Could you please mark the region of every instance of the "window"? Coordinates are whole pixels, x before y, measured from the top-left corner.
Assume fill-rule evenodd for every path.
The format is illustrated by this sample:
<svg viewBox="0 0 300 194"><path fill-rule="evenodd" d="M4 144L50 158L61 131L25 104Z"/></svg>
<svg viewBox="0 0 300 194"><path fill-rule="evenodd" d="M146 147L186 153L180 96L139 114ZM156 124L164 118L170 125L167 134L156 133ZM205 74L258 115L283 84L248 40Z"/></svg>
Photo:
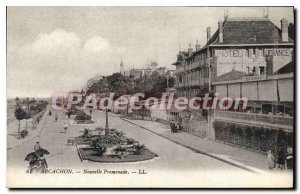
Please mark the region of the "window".
<svg viewBox="0 0 300 194"><path fill-rule="evenodd" d="M179 82L182 83L182 76L179 76Z"/></svg>
<svg viewBox="0 0 300 194"><path fill-rule="evenodd" d="M284 110L285 114L289 116L293 116L293 107L285 107Z"/></svg>
<svg viewBox="0 0 300 194"><path fill-rule="evenodd" d="M273 114L272 109L272 104L263 104L262 107L262 113L265 114Z"/></svg>
<svg viewBox="0 0 300 194"><path fill-rule="evenodd" d="M264 75L265 73L265 67L264 66L260 66L259 69L260 70L259 75Z"/></svg>

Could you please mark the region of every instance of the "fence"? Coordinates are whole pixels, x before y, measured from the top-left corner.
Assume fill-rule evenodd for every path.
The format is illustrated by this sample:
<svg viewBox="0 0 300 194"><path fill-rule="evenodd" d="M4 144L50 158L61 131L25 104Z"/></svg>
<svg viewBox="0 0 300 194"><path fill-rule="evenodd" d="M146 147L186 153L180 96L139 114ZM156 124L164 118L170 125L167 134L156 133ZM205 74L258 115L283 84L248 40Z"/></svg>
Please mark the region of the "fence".
<svg viewBox="0 0 300 194"><path fill-rule="evenodd" d="M250 121L260 123L276 124L280 125L293 126L294 118L289 116L280 116L274 115L260 114L246 113L240 112L220 111L215 111L215 117L233 119L239 120Z"/></svg>
<svg viewBox="0 0 300 194"><path fill-rule="evenodd" d="M273 150L275 154L282 148L284 148L288 145L293 145L293 133L281 130L269 128L239 124L222 121L215 120L213 125L215 132L215 140L225 143L259 152L265 152L269 150Z"/></svg>

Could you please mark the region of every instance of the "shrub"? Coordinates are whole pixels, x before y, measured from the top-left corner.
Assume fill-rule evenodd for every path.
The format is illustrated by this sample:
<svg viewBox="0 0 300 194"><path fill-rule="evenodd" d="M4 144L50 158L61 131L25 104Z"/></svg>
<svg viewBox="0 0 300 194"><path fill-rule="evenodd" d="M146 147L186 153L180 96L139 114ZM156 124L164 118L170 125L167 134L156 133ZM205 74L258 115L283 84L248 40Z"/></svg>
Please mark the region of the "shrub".
<svg viewBox="0 0 300 194"><path fill-rule="evenodd" d="M89 115L88 115L83 111L79 111L76 116L75 118L76 122L78 120L86 121L91 120L92 117Z"/></svg>
<svg viewBox="0 0 300 194"><path fill-rule="evenodd" d="M80 137L86 138L84 139L91 137L91 130L90 130L86 128L85 127L84 131L79 131L83 133L84 134Z"/></svg>
<svg viewBox="0 0 300 194"><path fill-rule="evenodd" d="M135 155L139 155L143 152L142 151L145 147L144 143L143 145L137 144L135 145L134 146L134 150L133 154Z"/></svg>
<svg viewBox="0 0 300 194"><path fill-rule="evenodd" d="M131 145L137 142L132 138L127 138L126 141L127 146L128 145Z"/></svg>
<svg viewBox="0 0 300 194"><path fill-rule="evenodd" d="M107 151L107 147L99 142L99 139L92 139L90 143L90 147L94 148L92 149L95 150L98 156L103 156L103 154Z"/></svg>

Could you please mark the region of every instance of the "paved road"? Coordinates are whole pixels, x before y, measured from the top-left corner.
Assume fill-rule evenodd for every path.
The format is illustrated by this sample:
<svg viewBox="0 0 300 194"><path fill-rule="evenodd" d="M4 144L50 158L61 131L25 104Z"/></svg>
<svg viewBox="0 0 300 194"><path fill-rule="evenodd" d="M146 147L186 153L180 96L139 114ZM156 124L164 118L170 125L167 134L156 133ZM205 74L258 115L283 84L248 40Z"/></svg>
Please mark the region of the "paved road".
<svg viewBox="0 0 300 194"><path fill-rule="evenodd" d="M27 153L31 152L36 141L39 141L43 147L51 153L47 158L49 168L71 168L80 170L87 169L114 169L119 170L126 169L130 171L137 171L140 169L144 169L148 172L148 176L139 178L134 180L129 180L128 177L111 177L99 180L95 176L91 181L80 183L89 186L106 186L110 184L112 180L119 180L118 185L121 187L129 184L133 186L137 184L143 184L148 185L153 182L152 186L177 186L184 181L185 185L196 186L233 186L238 183L230 180L233 177L237 178L245 184L253 179L254 174L201 154L196 153L148 131L124 121L117 117L109 116L109 127L118 129L126 133L126 137L131 137L137 140L159 156L160 157L152 161L128 164L107 164L88 162L82 163L79 158L75 146L68 146L66 143L68 138L78 136L85 127L93 129L99 126L105 127L105 113L94 110L93 115L97 119L97 124L87 125L71 125L68 130L67 134L63 133L63 125L67 120L63 113L58 112L59 120L54 122L55 110L53 116L47 116L45 125L41 131L39 136L8 150L7 156L8 162L8 172L14 172L28 181L35 181L30 183L39 185L32 176L29 180L27 175L23 175L28 164L24 160ZM61 180L67 181L65 176L62 180L62 176L54 177L48 176L42 180L50 179L54 186L63 187ZM67 179L69 184L75 184L77 178ZM157 178L162 176L166 178L162 181L155 183L158 179ZM77 176L78 180L86 176Z"/></svg>

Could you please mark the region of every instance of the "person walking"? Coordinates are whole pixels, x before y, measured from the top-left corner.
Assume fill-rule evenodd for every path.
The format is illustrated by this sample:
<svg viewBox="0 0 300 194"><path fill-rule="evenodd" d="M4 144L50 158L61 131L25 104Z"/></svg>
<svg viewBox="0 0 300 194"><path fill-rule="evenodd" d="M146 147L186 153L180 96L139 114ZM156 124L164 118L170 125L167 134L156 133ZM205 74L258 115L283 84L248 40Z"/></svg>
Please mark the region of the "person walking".
<svg viewBox="0 0 300 194"><path fill-rule="evenodd" d="M57 122L58 118L58 114L56 112L55 114L55 122Z"/></svg>
<svg viewBox="0 0 300 194"><path fill-rule="evenodd" d="M267 153L267 157L269 169L272 170L273 169L275 164L274 161L275 160L274 155L273 155L271 150L270 149Z"/></svg>
<svg viewBox="0 0 300 194"><path fill-rule="evenodd" d="M174 132L175 124L173 120L170 122L171 132L172 134Z"/></svg>
<svg viewBox="0 0 300 194"><path fill-rule="evenodd" d="M278 168L280 168L282 171L285 167L285 150L282 146L279 150L277 156L278 154L277 164L279 165Z"/></svg>
<svg viewBox="0 0 300 194"><path fill-rule="evenodd" d="M67 122L66 122L63 127L64 129L65 135L67 132L67 130L69 126Z"/></svg>
<svg viewBox="0 0 300 194"><path fill-rule="evenodd" d="M286 161L287 169L293 169L293 148L289 145L287 146Z"/></svg>

